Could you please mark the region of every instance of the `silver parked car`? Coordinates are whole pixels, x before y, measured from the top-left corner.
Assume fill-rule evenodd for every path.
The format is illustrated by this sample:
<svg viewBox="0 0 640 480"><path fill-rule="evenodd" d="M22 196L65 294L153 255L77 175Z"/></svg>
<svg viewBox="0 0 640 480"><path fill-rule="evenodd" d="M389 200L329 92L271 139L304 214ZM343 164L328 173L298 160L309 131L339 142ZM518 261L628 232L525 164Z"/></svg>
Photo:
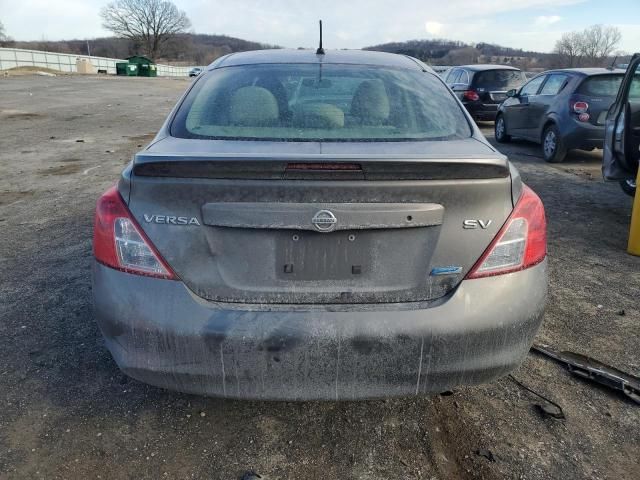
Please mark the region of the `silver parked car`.
<svg viewBox="0 0 640 480"><path fill-rule="evenodd" d="M606 115L604 138L603 174L606 179L619 181L624 192L631 196L635 196L637 189L636 181L638 174L638 166L640 162L640 54L636 53L631 59L617 93L615 100Z"/></svg>
<svg viewBox="0 0 640 480"><path fill-rule="evenodd" d="M125 373L144 382L180 391L239 398L294 399L351 399L440 392L462 384L486 382L508 373L522 362L541 323L547 288L545 209L537 195L523 183L516 169L486 141L460 102L429 67L407 56L365 51L262 51L231 54L216 61L191 85L155 138L125 169L117 185L99 199L95 218L93 284L97 320L114 359Z"/></svg>

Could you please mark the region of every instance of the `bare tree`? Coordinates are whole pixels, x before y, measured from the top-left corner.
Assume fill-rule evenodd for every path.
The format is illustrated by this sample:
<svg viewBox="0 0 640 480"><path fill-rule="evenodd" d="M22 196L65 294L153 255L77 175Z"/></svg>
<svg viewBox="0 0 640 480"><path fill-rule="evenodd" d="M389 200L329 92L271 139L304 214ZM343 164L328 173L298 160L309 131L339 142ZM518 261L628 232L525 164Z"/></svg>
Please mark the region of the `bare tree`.
<svg viewBox="0 0 640 480"><path fill-rule="evenodd" d="M591 65L601 65L606 58L613 53L620 42L622 36L620 30L612 26L594 25L584 30L582 34L583 38L583 54L587 62Z"/></svg>
<svg viewBox="0 0 640 480"><path fill-rule="evenodd" d="M556 43L554 51L560 58L563 64L571 68L579 66L581 58L583 54L584 48L583 34L580 32L568 32L563 34L559 40Z"/></svg>
<svg viewBox="0 0 640 480"><path fill-rule="evenodd" d="M167 42L178 34L185 32L191 24L184 11L180 11L172 2L165 0L116 0L103 8L100 15L103 21L103 26L118 36L128 38L140 45L146 55L155 60L162 54Z"/></svg>
<svg viewBox="0 0 640 480"><path fill-rule="evenodd" d="M602 66L606 58L613 54L621 40L622 35L618 28L611 26L597 25L593 25L580 32L570 32L563 34L561 38L556 43L554 51L564 65L571 67L576 67L582 64L590 66Z"/></svg>
<svg viewBox="0 0 640 480"><path fill-rule="evenodd" d="M3 24L0 21L0 47L9 47L13 46L15 42L14 42L12 38L7 35Z"/></svg>

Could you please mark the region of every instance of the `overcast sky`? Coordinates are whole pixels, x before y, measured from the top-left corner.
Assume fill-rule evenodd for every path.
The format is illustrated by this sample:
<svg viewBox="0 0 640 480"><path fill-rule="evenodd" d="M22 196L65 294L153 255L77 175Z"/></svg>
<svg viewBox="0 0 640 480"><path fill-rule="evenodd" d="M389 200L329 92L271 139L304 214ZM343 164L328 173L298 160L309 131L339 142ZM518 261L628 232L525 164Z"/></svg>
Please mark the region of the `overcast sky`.
<svg viewBox="0 0 640 480"><path fill-rule="evenodd" d="M356 48L385 42L424 38L444 38L469 42L487 42L531 50L550 51L563 32L580 29L595 23L603 23L617 26L624 33L620 48L628 52L640 51L640 0L393 0L389 1L361 0L315 0L311 1L275 0L175 0L175 4L189 15L195 32L221 34L288 47L314 47L317 43L317 20L322 17L325 27L325 46L331 48ZM17 40L54 40L78 38L87 39L108 35L101 25L99 11L107 0L0 0L0 19L8 35Z"/></svg>

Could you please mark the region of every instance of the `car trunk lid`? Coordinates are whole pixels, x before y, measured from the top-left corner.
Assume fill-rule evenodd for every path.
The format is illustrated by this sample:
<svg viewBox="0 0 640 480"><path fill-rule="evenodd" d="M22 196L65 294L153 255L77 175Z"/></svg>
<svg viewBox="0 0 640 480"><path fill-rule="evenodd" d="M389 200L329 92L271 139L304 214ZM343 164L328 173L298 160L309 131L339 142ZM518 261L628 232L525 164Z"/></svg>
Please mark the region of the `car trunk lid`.
<svg viewBox="0 0 640 480"><path fill-rule="evenodd" d="M499 104L507 98L506 95L507 91L513 88L517 88L524 83L524 75L520 70L498 69L490 70L481 71L475 74L472 84L472 88L477 92L483 104Z"/></svg>
<svg viewBox="0 0 640 480"><path fill-rule="evenodd" d="M203 299L222 302L308 304L339 304L430 301L451 292L482 253L512 210L510 177L506 160L480 141L468 139L457 158L446 152L446 141L430 149L414 145L332 145L316 146L325 153L294 154L285 150L279 154L233 153L220 144L218 153L193 152L186 154L167 153L168 146L136 155L129 207L153 243L185 284ZM463 230L464 219L489 221L486 229Z"/></svg>

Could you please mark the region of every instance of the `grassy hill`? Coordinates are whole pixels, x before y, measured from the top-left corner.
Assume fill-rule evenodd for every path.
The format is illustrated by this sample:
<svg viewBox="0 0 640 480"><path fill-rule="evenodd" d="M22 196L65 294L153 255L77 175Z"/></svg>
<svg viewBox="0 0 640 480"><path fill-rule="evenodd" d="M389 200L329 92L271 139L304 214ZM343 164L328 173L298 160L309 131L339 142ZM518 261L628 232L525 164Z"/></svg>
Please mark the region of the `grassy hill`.
<svg viewBox="0 0 640 480"><path fill-rule="evenodd" d="M549 53L530 51L486 43L467 44L462 42L443 39L418 39L401 42L394 42L371 46L363 49L410 55L433 65L457 65L479 63L507 64L526 70L540 70L567 66L555 54ZM198 34L190 33L177 36L168 45L163 55L155 61L159 63L168 63L178 65L207 65L217 58L228 53L268 48L280 48L272 45L221 35ZM92 55L116 58L122 58L141 53L141 49L133 42L125 38L105 37L89 40L89 46ZM87 54L87 40L65 40L58 41L4 42L4 46L76 54ZM608 66L614 59L605 59L602 66ZM620 56L619 63L625 59Z"/></svg>
<svg viewBox="0 0 640 480"><path fill-rule="evenodd" d="M551 68L556 60L555 55L547 53L528 51L486 43L471 44L443 39L430 39L428 40L413 40L402 42L394 42L367 47L364 49L410 55L433 65L454 65L478 63L492 63L509 64L527 69L532 68Z"/></svg>
<svg viewBox="0 0 640 480"><path fill-rule="evenodd" d="M194 34L184 34L176 37L168 44L165 52L160 58L156 59L158 63L166 63L192 65L205 65L217 58L228 53L268 48L275 48L270 45L222 35ZM20 41L4 42L4 46L19 48L50 51L54 52L86 55L90 48L91 55L105 57L122 58L141 53L137 45L131 40L113 37L105 37L89 40L87 45L87 40L35 41Z"/></svg>

